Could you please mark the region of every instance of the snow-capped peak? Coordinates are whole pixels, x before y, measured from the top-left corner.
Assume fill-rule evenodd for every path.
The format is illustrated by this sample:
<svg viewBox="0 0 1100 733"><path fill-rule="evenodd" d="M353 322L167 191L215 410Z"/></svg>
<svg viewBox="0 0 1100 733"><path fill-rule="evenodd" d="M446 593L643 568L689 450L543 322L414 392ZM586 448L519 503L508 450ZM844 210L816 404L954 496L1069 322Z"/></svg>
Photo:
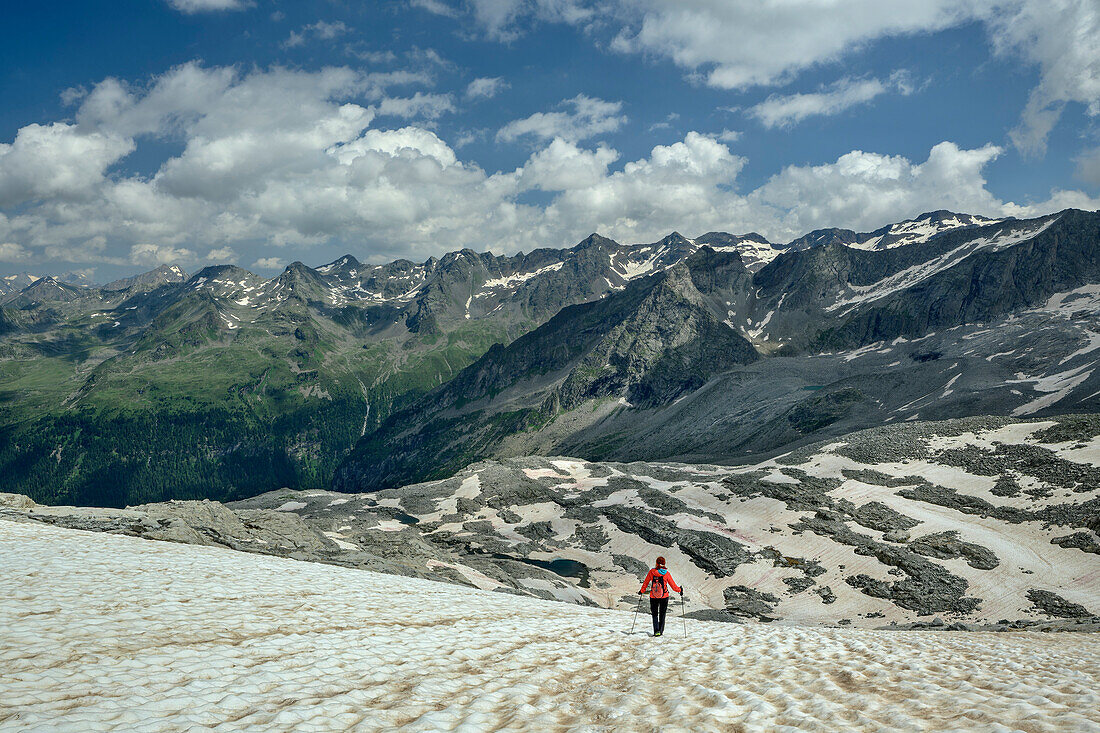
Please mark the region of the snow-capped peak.
<svg viewBox="0 0 1100 733"><path fill-rule="evenodd" d="M875 231L866 240L846 245L855 249L872 250L884 250L927 241L936 236L945 232L966 227L986 226L1002 222L1005 219L993 219L977 215L961 214L945 211L938 211L923 214L914 219L896 223Z"/></svg>
<svg viewBox="0 0 1100 733"><path fill-rule="evenodd" d="M765 238L755 232L739 235L733 235L716 232L710 232L699 237L694 241L720 252L734 252L740 255L743 263L749 271L754 272L772 261L781 251Z"/></svg>

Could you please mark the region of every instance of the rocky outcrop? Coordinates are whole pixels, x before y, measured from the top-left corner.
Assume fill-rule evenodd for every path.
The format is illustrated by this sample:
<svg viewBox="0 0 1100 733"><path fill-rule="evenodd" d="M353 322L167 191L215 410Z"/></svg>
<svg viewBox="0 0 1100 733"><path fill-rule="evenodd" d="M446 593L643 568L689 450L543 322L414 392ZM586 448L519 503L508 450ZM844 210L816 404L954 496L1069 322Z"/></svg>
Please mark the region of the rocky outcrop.
<svg viewBox="0 0 1100 733"><path fill-rule="evenodd" d="M741 585L728 587L724 592L726 606L724 610L736 616L744 618L752 618L762 621L772 621L776 619L774 606L779 603L779 598L769 593L762 593L754 589Z"/></svg>
<svg viewBox="0 0 1100 733"><path fill-rule="evenodd" d="M0 507L15 509L31 509L38 505L26 495L6 493L0 493Z"/></svg>
<svg viewBox="0 0 1100 733"><path fill-rule="evenodd" d="M1088 532L1082 531L1059 537L1052 538L1051 543L1062 547L1073 548L1092 554L1100 554L1100 540L1094 532Z"/></svg>
<svg viewBox="0 0 1100 733"><path fill-rule="evenodd" d="M1027 598L1033 602L1035 606L1048 615L1063 618L1087 618L1093 616L1083 605L1068 601L1057 594L1047 590L1035 589L1027 592Z"/></svg>
<svg viewBox="0 0 1100 733"><path fill-rule="evenodd" d="M943 559L965 558L968 564L972 567L984 570L992 570L1000 564L996 555L988 549L976 544L963 541L959 539L957 530L922 536L908 543L908 548L922 555Z"/></svg>

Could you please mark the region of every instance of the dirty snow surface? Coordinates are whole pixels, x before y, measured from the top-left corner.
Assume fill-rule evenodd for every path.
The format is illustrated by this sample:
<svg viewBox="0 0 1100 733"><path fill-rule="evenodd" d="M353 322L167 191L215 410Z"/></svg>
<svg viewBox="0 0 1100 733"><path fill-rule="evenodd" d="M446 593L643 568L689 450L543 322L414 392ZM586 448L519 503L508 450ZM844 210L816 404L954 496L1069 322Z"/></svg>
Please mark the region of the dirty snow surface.
<svg viewBox="0 0 1100 733"><path fill-rule="evenodd" d="M0 521L0 730L226 730L654 730L778 730L787 725L805 730L1100 730L1100 637L1089 634L899 632L686 622L671 618L665 638L651 639L644 630L629 634L631 614L223 549Z"/></svg>

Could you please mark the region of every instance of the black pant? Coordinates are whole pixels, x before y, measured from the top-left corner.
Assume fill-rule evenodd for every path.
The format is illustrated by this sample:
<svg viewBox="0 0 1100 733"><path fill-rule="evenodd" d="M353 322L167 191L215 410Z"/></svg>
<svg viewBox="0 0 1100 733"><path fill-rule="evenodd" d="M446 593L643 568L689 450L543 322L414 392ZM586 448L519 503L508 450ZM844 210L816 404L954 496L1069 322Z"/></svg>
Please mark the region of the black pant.
<svg viewBox="0 0 1100 733"><path fill-rule="evenodd" d="M653 619L654 634L663 632L669 599L667 596L663 598L650 598L651 612Z"/></svg>

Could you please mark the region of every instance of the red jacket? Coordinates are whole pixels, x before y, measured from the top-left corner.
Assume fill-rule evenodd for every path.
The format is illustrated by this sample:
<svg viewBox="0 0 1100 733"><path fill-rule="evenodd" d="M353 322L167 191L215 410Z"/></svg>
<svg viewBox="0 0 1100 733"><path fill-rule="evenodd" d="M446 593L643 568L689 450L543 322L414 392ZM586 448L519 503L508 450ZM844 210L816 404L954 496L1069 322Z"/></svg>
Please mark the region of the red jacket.
<svg viewBox="0 0 1100 733"><path fill-rule="evenodd" d="M648 573L643 583L640 593L645 593L647 588L652 582L652 587L650 591L650 597L659 599L669 597L669 593L668 588L670 587L678 593L682 593L682 589L676 584L671 575L667 570L663 575L659 574L658 568L653 568ZM664 583L660 582L659 578L663 578Z"/></svg>

